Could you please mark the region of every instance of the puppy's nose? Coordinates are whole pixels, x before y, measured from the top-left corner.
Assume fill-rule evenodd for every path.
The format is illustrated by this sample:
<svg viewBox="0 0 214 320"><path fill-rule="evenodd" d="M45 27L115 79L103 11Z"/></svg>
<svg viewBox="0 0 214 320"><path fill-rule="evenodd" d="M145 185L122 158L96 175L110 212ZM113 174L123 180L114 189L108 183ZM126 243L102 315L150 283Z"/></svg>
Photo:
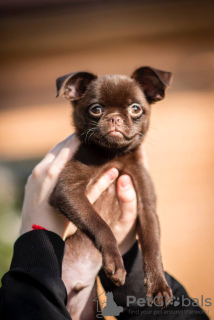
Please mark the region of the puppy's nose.
<svg viewBox="0 0 214 320"><path fill-rule="evenodd" d="M114 116L110 117L108 120L107 118L107 122L108 122L113 125L121 125L123 122L122 118L118 116Z"/></svg>

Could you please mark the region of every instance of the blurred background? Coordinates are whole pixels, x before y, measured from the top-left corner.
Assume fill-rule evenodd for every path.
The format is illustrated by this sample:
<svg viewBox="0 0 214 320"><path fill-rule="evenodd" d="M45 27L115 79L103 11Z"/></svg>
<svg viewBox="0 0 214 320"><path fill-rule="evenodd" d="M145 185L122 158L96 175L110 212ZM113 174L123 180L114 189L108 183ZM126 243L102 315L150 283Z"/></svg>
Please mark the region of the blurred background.
<svg viewBox="0 0 214 320"><path fill-rule="evenodd" d="M51 147L70 134L73 130L70 119L71 109L69 103L61 98L56 100L55 79L59 76L76 71L91 71L99 75L110 74L121 74L130 75L135 68L146 65L173 72L174 80L171 88L167 90L166 99L153 106L151 127L146 143L150 169L156 188L158 199L158 211L161 227L161 240L164 268L185 286L189 294L201 302L201 297L214 299L213 289L214 283L213 225L214 195L214 55L214 21L213 17L214 5L213 1L160 1L156 0L144 1L95 1L34 0L28 1L3 0L0 5L1 13L1 64L0 157L0 277L8 270L11 260L13 244L19 233L21 207L25 182L32 169ZM205 311L214 316L214 307L203 306Z"/></svg>

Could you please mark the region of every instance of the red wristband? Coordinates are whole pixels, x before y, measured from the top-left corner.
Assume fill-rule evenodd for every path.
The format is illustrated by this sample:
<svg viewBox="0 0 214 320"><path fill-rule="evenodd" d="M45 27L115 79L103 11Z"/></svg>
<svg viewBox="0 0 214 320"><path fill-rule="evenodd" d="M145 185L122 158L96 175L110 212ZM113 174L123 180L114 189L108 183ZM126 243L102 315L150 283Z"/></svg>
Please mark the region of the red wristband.
<svg viewBox="0 0 214 320"><path fill-rule="evenodd" d="M33 230L48 230L43 227L39 225L33 224L32 227Z"/></svg>

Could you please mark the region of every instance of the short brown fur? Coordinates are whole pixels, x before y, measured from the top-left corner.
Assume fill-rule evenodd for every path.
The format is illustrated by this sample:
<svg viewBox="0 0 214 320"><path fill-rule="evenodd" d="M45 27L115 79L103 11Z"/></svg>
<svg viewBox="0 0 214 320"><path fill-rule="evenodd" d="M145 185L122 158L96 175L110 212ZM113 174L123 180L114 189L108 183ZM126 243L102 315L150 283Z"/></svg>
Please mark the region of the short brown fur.
<svg viewBox="0 0 214 320"><path fill-rule="evenodd" d="M74 108L73 119L77 135L81 141L80 147L72 159L67 163L60 176L57 184L50 198L50 204L64 215L77 226L82 233L83 238L88 236L102 255L103 267L108 277L117 285L124 285L126 273L116 240L110 227L119 217L120 213L115 186L112 192L105 191L105 203L109 203L110 211L100 206L102 197L92 207L86 196L86 191L90 189L105 171L113 167L118 169L120 175L127 174L131 177L137 194L138 225L137 230L140 245L143 255L144 281L148 295L152 300L156 294L165 299L165 306L169 303L173 293L165 280L160 250L159 229L158 219L156 213L156 197L152 181L147 171L140 160L139 147L144 140L149 127L151 104L164 98L165 89L171 82L171 73L158 70L148 67L141 67L134 72L131 78L124 76L107 76L100 78L90 73L84 72L70 74L57 79L58 95L62 94L72 102ZM161 298L156 301L162 302Z"/></svg>

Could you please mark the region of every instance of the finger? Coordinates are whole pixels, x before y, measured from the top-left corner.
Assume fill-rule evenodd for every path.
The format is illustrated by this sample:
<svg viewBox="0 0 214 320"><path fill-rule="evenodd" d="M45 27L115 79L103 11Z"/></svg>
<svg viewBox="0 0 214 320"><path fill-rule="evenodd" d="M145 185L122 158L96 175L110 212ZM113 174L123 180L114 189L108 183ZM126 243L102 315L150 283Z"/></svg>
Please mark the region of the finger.
<svg viewBox="0 0 214 320"><path fill-rule="evenodd" d="M56 157L63 148L68 141L70 140L73 135L68 136L67 138L60 142L49 151L39 164L39 165L44 166L45 166L51 163Z"/></svg>
<svg viewBox="0 0 214 320"><path fill-rule="evenodd" d="M128 175L124 175L120 176L117 182L117 193L120 203L121 210L121 214L120 221L126 221L135 220L137 215L137 206L136 193L133 186L131 179Z"/></svg>
<svg viewBox="0 0 214 320"><path fill-rule="evenodd" d="M94 203L99 197L111 184L117 178L119 174L118 170L115 168L111 168L113 169L108 170L95 184L87 195L88 199L91 203Z"/></svg>
<svg viewBox="0 0 214 320"><path fill-rule="evenodd" d="M48 173L49 176L56 179L58 178L58 176L64 167L67 162L71 159L77 150L80 144L80 142L77 138L76 135L72 135L66 142L65 144L53 161L50 166L47 173Z"/></svg>
<svg viewBox="0 0 214 320"><path fill-rule="evenodd" d="M71 138L75 136L75 133L74 133L70 135L66 138L60 142L55 146L47 153L50 153L55 152L55 153L60 151L63 147Z"/></svg>

